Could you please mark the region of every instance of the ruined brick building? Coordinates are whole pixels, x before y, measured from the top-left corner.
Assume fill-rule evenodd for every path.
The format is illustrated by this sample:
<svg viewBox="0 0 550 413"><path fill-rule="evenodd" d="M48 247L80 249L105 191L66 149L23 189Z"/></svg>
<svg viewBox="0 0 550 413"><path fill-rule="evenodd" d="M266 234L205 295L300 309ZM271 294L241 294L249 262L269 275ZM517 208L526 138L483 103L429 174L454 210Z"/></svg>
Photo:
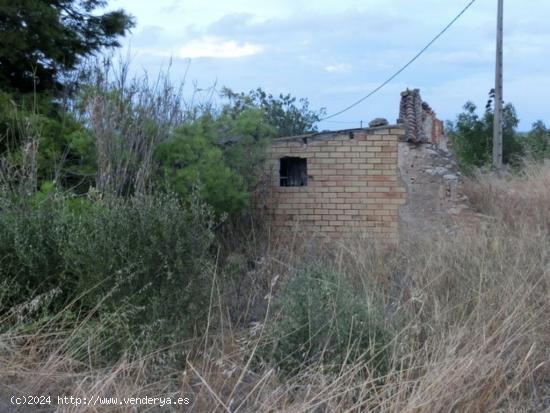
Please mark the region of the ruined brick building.
<svg viewBox="0 0 550 413"><path fill-rule="evenodd" d="M463 208L459 190L459 177L454 160L449 151L442 123L428 104L422 101L418 89L401 93L400 113L397 123L392 125L383 119L377 119L369 124L369 128L351 129L275 139L268 151L268 164L271 198L270 205L273 228L278 231L294 230L333 237L359 231L366 231L388 240L396 240L403 229L417 230L438 220L449 220Z"/></svg>

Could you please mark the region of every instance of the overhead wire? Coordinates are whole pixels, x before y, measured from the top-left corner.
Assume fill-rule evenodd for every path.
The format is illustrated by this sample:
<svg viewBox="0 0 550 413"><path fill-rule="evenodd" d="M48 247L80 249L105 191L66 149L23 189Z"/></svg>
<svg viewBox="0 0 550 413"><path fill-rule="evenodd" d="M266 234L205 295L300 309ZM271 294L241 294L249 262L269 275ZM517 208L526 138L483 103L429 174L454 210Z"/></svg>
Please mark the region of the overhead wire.
<svg viewBox="0 0 550 413"><path fill-rule="evenodd" d="M434 38L403 66L377 87L360 99L343 109L319 120L321 121L325 121L341 114L349 110L358 105L379 91L394 79L412 64L448 30L453 26L477 0L471 0L460 12L457 16L450 21Z"/></svg>

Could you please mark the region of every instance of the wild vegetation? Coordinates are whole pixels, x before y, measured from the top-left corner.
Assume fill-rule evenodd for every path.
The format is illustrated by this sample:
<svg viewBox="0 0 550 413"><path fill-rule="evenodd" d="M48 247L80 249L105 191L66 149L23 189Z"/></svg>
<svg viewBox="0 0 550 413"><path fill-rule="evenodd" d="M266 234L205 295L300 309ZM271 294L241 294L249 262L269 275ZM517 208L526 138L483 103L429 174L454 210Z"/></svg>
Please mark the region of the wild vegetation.
<svg viewBox="0 0 550 413"><path fill-rule="evenodd" d="M188 397L191 411L313 411L326 412L543 411L550 407L550 244L550 177L548 129L540 122L525 137L516 133L517 119L512 106L506 106L505 160L514 165L514 173L499 177L479 169L490 161L491 108L480 118L470 104L451 129L457 153L470 176L465 188L473 208L478 212L449 231L435 226L422 234L411 234L392 249L363 233L329 247L323 240L304 238L298 233L284 243L272 237L261 207L265 201L262 168L265 147L273 137L311 132L324 112L310 110L308 101L287 95L274 96L259 89L244 94L222 89L222 104L215 106L209 93L186 101L182 86L171 83L169 75L131 77L128 64L88 58L118 44L117 39L134 24L123 11L98 15L102 1L57 1L45 12L51 24L37 27L34 13L26 26L16 24L23 1L0 7L0 29L7 40L0 53L0 148L0 410L10 409L9 395L50 395L54 401L50 411L113 411L113 405L56 405L59 394L77 397ZM33 35L58 39L72 59L61 61L49 41L33 44ZM14 65L29 69L15 76L5 61L10 55ZM178 411L181 407L156 405L149 410ZM117 405L117 411L133 411L132 405ZM45 7L42 1L34 0L38 11Z"/></svg>
<svg viewBox="0 0 550 413"><path fill-rule="evenodd" d="M225 263L196 264L204 293L192 302L203 306L204 325L186 338L162 335L162 326L188 326L198 320L197 308L184 307L193 272L185 267L190 281L169 280L169 266L162 273L167 289L148 289L147 299L157 303L158 312L140 318L139 310L121 297L115 283L147 277L147 273L128 266L125 275L113 273L109 287L100 285L106 296L91 287L54 310L50 307L53 293L17 295L28 298L11 307L2 320L0 367L3 376L17 391L45 394L101 395L106 397L155 396L190 397L194 411L434 411L448 411L450 406L459 411L543 411L549 407L550 329L547 313L550 308L550 217L548 213L550 166L533 164L513 179L482 176L468 182L467 191L474 206L483 214L478 222L460 224L453 238L437 228L404 240L396 250L387 250L373 240L361 237L349 240L332 250L297 238L295 245L259 244L246 257L230 256ZM171 265L169 252L158 248L163 242L158 240L152 253ZM244 318L236 319L230 315L235 308L249 307ZM133 346L120 347L119 339L127 334ZM148 331L144 329L148 319L162 323ZM161 227L167 238L181 231ZM231 276L236 274L247 281L237 286ZM82 411L82 407L65 406L62 411ZM100 266L108 269L119 253ZM171 282L186 286L170 292ZM138 243L149 244L158 231ZM87 257L70 255L78 264ZM108 411L105 405L88 411ZM131 261L137 263L140 254L136 251ZM123 242L116 250L123 252L127 245ZM129 228L122 223L121 237ZM139 284L129 291L139 294ZM94 266L83 264L83 273ZM5 288L2 304L8 303ZM159 337L172 337L159 344ZM136 328L135 319L144 321ZM168 309L166 299L174 300Z"/></svg>

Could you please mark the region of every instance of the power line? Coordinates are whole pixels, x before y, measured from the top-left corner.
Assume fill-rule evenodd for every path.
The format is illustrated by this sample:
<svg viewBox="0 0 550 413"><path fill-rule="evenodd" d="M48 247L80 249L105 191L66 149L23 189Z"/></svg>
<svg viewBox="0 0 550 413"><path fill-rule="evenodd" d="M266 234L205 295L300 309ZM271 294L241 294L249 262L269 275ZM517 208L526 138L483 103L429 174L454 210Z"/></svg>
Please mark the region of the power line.
<svg viewBox="0 0 550 413"><path fill-rule="evenodd" d="M343 109L320 120L320 121L324 121L331 118L335 117L345 112L361 103L365 100L373 95L393 80L414 62L432 45L473 5L477 0L471 0L461 12L448 24L422 49L410 60L402 67L385 81L365 96L360 99L347 107Z"/></svg>

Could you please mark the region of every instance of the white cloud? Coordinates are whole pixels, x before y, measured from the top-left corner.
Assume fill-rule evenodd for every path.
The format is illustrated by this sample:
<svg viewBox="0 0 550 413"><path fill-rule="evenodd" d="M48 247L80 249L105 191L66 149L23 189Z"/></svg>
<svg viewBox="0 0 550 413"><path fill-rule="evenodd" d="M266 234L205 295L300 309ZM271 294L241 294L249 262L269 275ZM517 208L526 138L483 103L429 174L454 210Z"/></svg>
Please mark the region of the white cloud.
<svg viewBox="0 0 550 413"><path fill-rule="evenodd" d="M352 67L348 64L340 63L338 64L328 65L324 68L327 72L332 73L344 73L348 72L351 68Z"/></svg>
<svg viewBox="0 0 550 413"><path fill-rule="evenodd" d="M221 58L225 59L238 58L256 55L265 51L262 45L245 42L243 44L233 40L225 40L221 38L210 36L201 38L191 41L178 48L166 49L144 47L135 49L138 54L147 55L157 57L172 57L185 59L202 58Z"/></svg>
<svg viewBox="0 0 550 413"><path fill-rule="evenodd" d="M232 40L225 40L215 37L205 37L200 39L194 40L186 44L177 50L175 54L177 57L184 58L237 58L255 55L261 53L265 49L260 45L246 42L242 44Z"/></svg>

